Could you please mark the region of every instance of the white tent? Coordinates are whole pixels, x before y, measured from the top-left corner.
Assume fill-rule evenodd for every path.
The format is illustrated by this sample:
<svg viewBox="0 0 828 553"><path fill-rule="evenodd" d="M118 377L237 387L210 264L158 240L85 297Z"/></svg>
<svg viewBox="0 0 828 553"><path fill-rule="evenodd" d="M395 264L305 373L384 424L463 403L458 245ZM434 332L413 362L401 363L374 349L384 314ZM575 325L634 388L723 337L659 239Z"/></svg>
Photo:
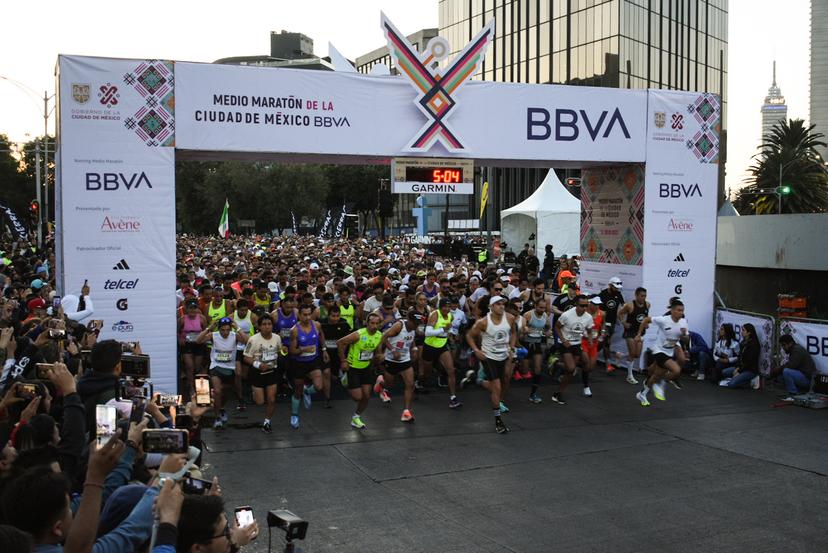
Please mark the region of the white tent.
<svg viewBox="0 0 828 553"><path fill-rule="evenodd" d="M544 253L544 249L547 244L553 245L556 257L562 254L575 255L580 254L580 220L581 206L580 201L567 191L556 175L554 169L550 169L544 180L535 192L522 202L501 212L501 240L507 244L508 248L517 253L522 249L524 243L533 243L529 239L530 235L535 234L536 254L542 260Z"/></svg>

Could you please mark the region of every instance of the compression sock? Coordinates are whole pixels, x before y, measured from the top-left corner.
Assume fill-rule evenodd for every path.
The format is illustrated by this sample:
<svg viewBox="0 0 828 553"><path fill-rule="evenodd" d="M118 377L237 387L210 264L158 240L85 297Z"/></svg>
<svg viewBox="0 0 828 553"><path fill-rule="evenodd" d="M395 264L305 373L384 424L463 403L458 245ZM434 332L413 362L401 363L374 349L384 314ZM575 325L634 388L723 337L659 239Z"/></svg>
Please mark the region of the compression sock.
<svg viewBox="0 0 828 553"><path fill-rule="evenodd" d="M292 396L291 397L291 414L297 416L298 416L301 402L301 400L294 395Z"/></svg>
<svg viewBox="0 0 828 553"><path fill-rule="evenodd" d="M650 390L650 387L645 383L643 387L642 392L646 398Z"/></svg>
<svg viewBox="0 0 828 553"><path fill-rule="evenodd" d="M542 376L541 374L536 374L532 376L532 384L530 394L531 395L535 394L538 391Z"/></svg>

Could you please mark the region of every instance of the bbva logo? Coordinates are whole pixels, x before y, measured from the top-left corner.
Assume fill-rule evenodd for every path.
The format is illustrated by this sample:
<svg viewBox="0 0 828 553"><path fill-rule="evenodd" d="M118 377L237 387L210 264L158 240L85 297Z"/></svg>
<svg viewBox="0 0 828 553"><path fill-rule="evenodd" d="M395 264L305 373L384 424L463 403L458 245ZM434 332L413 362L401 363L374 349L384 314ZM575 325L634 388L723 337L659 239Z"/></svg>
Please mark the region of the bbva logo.
<svg viewBox="0 0 828 553"><path fill-rule="evenodd" d="M149 188L153 187L145 172L128 174L120 173L86 173L85 179L86 183L86 190L92 191L96 190L115 191L122 187L127 190L138 189L142 184Z"/></svg>
<svg viewBox="0 0 828 553"><path fill-rule="evenodd" d="M608 110L603 110L597 118L593 115L592 120L585 110L561 109L554 109L555 141L574 141L578 139L582 130L586 131L594 143L599 134L604 138L608 138L615 128L627 139L630 139L630 133L618 107L610 114ZM527 110L527 140L548 140L552 134L552 126L550 122L552 116L549 110L530 106Z"/></svg>
<svg viewBox="0 0 828 553"><path fill-rule="evenodd" d="M701 197L703 196L699 186L697 183L692 184L672 183L659 183L659 197L664 198L680 198Z"/></svg>

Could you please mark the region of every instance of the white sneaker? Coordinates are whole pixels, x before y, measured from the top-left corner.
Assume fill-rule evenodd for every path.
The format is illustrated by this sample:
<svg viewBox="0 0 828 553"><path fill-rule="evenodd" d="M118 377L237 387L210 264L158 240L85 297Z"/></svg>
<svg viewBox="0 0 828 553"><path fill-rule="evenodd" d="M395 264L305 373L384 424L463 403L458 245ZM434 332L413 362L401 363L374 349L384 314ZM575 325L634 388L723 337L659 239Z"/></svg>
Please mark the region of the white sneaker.
<svg viewBox="0 0 828 553"><path fill-rule="evenodd" d="M626 382L630 384L635 385L639 384L638 380L632 375L628 375L626 379Z"/></svg>
<svg viewBox="0 0 828 553"><path fill-rule="evenodd" d="M662 401L666 400L664 387L663 383L660 382L653 384L652 389L654 395L658 400Z"/></svg>
<svg viewBox="0 0 828 553"><path fill-rule="evenodd" d="M696 380L702 381L705 380L705 374L703 373L698 373L696 377Z"/></svg>
<svg viewBox="0 0 828 553"><path fill-rule="evenodd" d="M583 395L586 397L592 397L593 394L592 393L590 387L584 387L583 390Z"/></svg>
<svg viewBox="0 0 828 553"><path fill-rule="evenodd" d="M720 381L719 384L720 387L727 387L731 379L727 378Z"/></svg>

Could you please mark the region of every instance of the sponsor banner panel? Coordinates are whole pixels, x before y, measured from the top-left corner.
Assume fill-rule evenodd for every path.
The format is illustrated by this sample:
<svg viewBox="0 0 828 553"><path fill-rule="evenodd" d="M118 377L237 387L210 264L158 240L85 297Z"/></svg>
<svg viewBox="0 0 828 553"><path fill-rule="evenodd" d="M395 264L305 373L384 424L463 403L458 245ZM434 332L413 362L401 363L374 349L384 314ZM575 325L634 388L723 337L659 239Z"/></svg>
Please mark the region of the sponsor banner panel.
<svg viewBox="0 0 828 553"><path fill-rule="evenodd" d="M306 153L393 157L413 150L407 147L429 120L416 101L417 92L407 78L370 77L354 73L323 72L287 69L257 68L177 62L175 66L176 86L176 147L191 150ZM646 92L583 87L539 86L472 81L457 87L448 100L452 107L444 112L441 121L450 127L460 146L450 152L441 144L429 150L428 155L520 160L643 161L646 126Z"/></svg>
<svg viewBox="0 0 828 553"><path fill-rule="evenodd" d="M718 161L718 142L721 112L718 98L711 94L664 92L649 90L644 229L644 283L654 310L661 310L674 295L680 297L685 304L689 327L712 340L713 304L715 267Z"/></svg>
<svg viewBox="0 0 828 553"><path fill-rule="evenodd" d="M60 126L59 227L63 292L76 295L87 280L95 309L93 318L105 321L100 338L141 343L143 351L151 356L152 376L156 389L168 391L176 390L175 295L175 219L174 152L175 139L173 63L164 61L126 60L61 56L59 60Z"/></svg>
<svg viewBox="0 0 828 553"><path fill-rule="evenodd" d="M718 333L718 330L722 324L728 323L732 324L736 332L737 339L741 340L741 326L750 322L755 328L761 347L760 359L759 363L761 375L768 375L772 367L774 342L775 322L774 318L769 316L764 316L752 315L724 309L716 309L716 322L714 331ZM715 345L710 343L711 348Z"/></svg>
<svg viewBox="0 0 828 553"><path fill-rule="evenodd" d="M828 324L791 320L782 320L780 327L781 334L789 334L793 336L795 341L806 349L814 361L817 369L822 374L828 374Z"/></svg>
<svg viewBox="0 0 828 553"><path fill-rule="evenodd" d="M581 256L586 260L610 264L639 265L643 264L644 194L644 168L640 164L620 167L589 168L582 171L581 184Z"/></svg>

